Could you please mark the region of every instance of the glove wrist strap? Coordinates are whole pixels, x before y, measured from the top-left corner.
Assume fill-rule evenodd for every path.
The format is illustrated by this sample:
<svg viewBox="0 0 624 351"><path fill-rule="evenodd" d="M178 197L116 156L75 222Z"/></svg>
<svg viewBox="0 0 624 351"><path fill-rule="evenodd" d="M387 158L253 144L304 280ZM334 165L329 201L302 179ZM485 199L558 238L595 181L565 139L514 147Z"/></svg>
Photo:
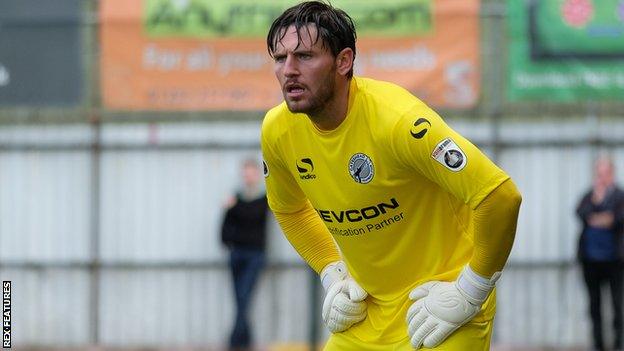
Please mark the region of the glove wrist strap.
<svg viewBox="0 0 624 351"><path fill-rule="evenodd" d="M497 272L489 279L479 275L471 269L469 265L466 265L460 274L456 282L457 287L462 294L468 299L468 301L475 305L481 305L487 298L489 294L494 287L502 272Z"/></svg>
<svg viewBox="0 0 624 351"><path fill-rule="evenodd" d="M346 279L347 275L347 271L345 263L342 261L338 261L331 263L324 267L320 274L321 283L326 292L332 284L338 281Z"/></svg>

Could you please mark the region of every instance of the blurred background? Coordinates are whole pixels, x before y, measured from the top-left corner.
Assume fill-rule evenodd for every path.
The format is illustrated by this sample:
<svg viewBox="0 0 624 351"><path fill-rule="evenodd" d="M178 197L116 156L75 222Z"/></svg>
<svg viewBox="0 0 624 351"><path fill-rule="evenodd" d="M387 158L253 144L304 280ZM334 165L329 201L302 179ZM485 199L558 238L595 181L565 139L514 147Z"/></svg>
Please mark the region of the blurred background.
<svg viewBox="0 0 624 351"><path fill-rule="evenodd" d="M266 49L265 36L271 21L296 0L0 0L0 278L12 281L12 341L15 349L145 348L218 350L225 347L234 316L234 303L226 253L219 236L224 200L240 186L240 163L247 157L260 158L259 131L264 112L282 99ZM591 185L593 158L604 152L613 156L618 182L624 183L624 0L402 0L374 1L336 0L331 3L351 14L359 31L355 74L397 82L434 107L454 128L474 142L515 179L524 197L514 249L498 289L498 309L493 340L496 349L586 349L590 344L588 301L575 255L580 224L573 213L578 202ZM306 350L309 345L321 345L328 335L320 321L320 292L316 277L285 240L274 221L270 221L267 265L254 296L251 317L257 344L265 350ZM612 313L605 297L605 316Z"/></svg>

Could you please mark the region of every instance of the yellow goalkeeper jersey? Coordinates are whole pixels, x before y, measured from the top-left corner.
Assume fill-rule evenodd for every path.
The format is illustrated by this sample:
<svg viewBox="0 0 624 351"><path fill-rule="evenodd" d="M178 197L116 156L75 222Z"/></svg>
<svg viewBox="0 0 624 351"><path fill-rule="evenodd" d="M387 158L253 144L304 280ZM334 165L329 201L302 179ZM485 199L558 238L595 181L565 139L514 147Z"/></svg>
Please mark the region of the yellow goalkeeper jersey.
<svg viewBox="0 0 624 351"><path fill-rule="evenodd" d="M334 131L320 131L305 114L292 114L284 102L268 112L262 125L262 145L269 205L274 212L293 213L310 203L318 214L318 221L322 221L338 247L351 275L369 293L367 318L346 331L364 342L394 342L407 337L405 318L410 302L408 295L411 289L428 280L453 280L472 256L473 246L470 213L489 193L509 177L467 140L453 130L430 108L407 91L393 84L354 76L350 84L349 105L346 118ZM494 313L494 293L473 321L491 320Z"/></svg>

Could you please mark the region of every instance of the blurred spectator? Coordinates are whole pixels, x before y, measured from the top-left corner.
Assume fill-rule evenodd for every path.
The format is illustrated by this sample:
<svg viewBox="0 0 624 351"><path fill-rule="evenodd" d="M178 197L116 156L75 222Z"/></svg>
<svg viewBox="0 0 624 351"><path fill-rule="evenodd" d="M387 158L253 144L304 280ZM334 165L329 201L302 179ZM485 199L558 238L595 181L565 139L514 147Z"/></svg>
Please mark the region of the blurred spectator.
<svg viewBox="0 0 624 351"><path fill-rule="evenodd" d="M221 232L222 242L230 251L230 267L232 275L236 306L236 319L230 336L229 345L231 350L244 350L249 349L252 343L252 334L248 319L249 306L256 283L265 263L266 220L268 211L266 196L261 185L261 175L258 162L253 159L246 159L242 166L243 187L228 201Z"/></svg>
<svg viewBox="0 0 624 351"><path fill-rule="evenodd" d="M615 349L622 350L623 318L622 306L623 282L623 269L624 253L623 249L624 221L624 194L621 189L617 187L614 181L614 164L608 157L601 157L595 162L593 188L584 195L577 209L577 213L583 224L579 242L578 255L582 266L584 279L589 293L590 303L590 312L593 328L593 339L595 350L605 350L602 329L601 302L601 285L608 282L611 292L614 319L613 324L615 335Z"/></svg>

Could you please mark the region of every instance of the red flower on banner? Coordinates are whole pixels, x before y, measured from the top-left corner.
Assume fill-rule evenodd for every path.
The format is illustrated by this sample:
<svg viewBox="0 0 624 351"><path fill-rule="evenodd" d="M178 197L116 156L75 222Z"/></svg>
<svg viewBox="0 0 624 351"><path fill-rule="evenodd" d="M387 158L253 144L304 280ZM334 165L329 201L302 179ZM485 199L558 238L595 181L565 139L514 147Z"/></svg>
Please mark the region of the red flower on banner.
<svg viewBox="0 0 624 351"><path fill-rule="evenodd" d="M581 27L585 26L592 16L594 11L594 6L592 0L565 0L561 8L562 17L567 25L574 27Z"/></svg>

